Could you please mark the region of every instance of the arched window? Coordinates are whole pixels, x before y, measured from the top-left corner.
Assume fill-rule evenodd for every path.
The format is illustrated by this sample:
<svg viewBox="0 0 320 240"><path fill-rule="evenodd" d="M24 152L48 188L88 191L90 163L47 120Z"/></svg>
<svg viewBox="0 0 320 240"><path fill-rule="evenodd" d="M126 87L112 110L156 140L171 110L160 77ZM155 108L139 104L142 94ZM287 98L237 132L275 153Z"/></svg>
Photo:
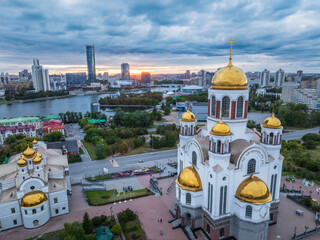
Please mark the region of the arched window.
<svg viewBox="0 0 320 240"><path fill-rule="evenodd" d="M34 214L36 214L36 209L33 209L32 212Z"/></svg>
<svg viewBox="0 0 320 240"><path fill-rule="evenodd" d="M189 127L185 126L185 134L183 135L187 136L188 134L188 128Z"/></svg>
<svg viewBox="0 0 320 240"><path fill-rule="evenodd" d="M273 140L274 134L272 133L270 133L269 140L269 144L273 144Z"/></svg>
<svg viewBox="0 0 320 240"><path fill-rule="evenodd" d="M237 101L237 110L236 117L242 117L243 113L243 97L239 97Z"/></svg>
<svg viewBox="0 0 320 240"><path fill-rule="evenodd" d="M264 137L264 143L267 143L267 136L266 132L263 133Z"/></svg>
<svg viewBox="0 0 320 240"><path fill-rule="evenodd" d="M192 154L192 164L193 166L197 166L197 155L195 151L193 151Z"/></svg>
<svg viewBox="0 0 320 240"><path fill-rule="evenodd" d="M217 153L222 153L220 152L221 150L221 142L220 139L217 143Z"/></svg>
<svg viewBox="0 0 320 240"><path fill-rule="evenodd" d="M212 97L211 106L211 114L214 118L216 114L216 100L214 96Z"/></svg>
<svg viewBox="0 0 320 240"><path fill-rule="evenodd" d="M186 195L186 204L191 204L191 195L192 194L188 193Z"/></svg>
<svg viewBox="0 0 320 240"><path fill-rule="evenodd" d="M256 164L256 160L254 159L250 159L247 166L247 174L251 174L255 173Z"/></svg>
<svg viewBox="0 0 320 240"><path fill-rule="evenodd" d="M230 102L230 98L226 96L224 98L223 96L222 103L222 117L224 117L229 118Z"/></svg>
<svg viewBox="0 0 320 240"><path fill-rule="evenodd" d="M245 217L250 218L252 218L252 207L250 206L246 206L246 208Z"/></svg>
<svg viewBox="0 0 320 240"><path fill-rule="evenodd" d="M219 232L219 234L220 238L224 237L225 232L224 234L224 228L221 228Z"/></svg>

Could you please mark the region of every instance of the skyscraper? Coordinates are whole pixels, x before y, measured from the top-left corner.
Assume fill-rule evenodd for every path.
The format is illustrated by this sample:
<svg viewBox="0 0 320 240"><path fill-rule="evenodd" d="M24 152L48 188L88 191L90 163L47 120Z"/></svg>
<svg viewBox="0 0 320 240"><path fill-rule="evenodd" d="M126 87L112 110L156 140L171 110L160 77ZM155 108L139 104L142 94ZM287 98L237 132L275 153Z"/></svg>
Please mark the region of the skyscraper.
<svg viewBox="0 0 320 240"><path fill-rule="evenodd" d="M141 72L141 85L144 86L150 86L151 76L149 72Z"/></svg>
<svg viewBox="0 0 320 240"><path fill-rule="evenodd" d="M95 60L95 51L93 43L92 45L86 45L86 55L87 59L88 75L88 82L94 82L96 81L96 77Z"/></svg>
<svg viewBox="0 0 320 240"><path fill-rule="evenodd" d="M281 67L278 71L276 71L275 79L275 83L277 87L281 87L285 79L285 73L283 69L282 71Z"/></svg>
<svg viewBox="0 0 320 240"><path fill-rule="evenodd" d="M82 86L86 84L86 73L66 73L66 78L67 86L70 87L78 87Z"/></svg>
<svg viewBox="0 0 320 240"><path fill-rule="evenodd" d="M122 63L121 66L121 80L130 80L130 71L129 64L127 63Z"/></svg>
<svg viewBox="0 0 320 240"><path fill-rule="evenodd" d="M190 79L190 70L187 70L185 74L185 79Z"/></svg>
<svg viewBox="0 0 320 240"><path fill-rule="evenodd" d="M303 76L303 72L304 71L301 70L297 71L297 74L294 80L296 82L301 82L302 76Z"/></svg>
<svg viewBox="0 0 320 240"><path fill-rule="evenodd" d="M49 74L48 69L43 69L42 65L39 64L39 59L33 59L32 72L32 77L33 87L34 87L36 92L43 91L49 91L51 90L49 78Z"/></svg>
<svg viewBox="0 0 320 240"><path fill-rule="evenodd" d="M261 79L261 87L269 86L270 80L270 71L266 69L263 71L262 70L260 81Z"/></svg>

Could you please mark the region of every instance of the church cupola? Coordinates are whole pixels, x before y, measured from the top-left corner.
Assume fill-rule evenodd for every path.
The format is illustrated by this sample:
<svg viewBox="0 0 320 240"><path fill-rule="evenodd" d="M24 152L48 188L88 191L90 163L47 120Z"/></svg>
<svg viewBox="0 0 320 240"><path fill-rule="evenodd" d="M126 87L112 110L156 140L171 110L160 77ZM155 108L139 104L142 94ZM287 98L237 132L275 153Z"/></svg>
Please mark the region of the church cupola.
<svg viewBox="0 0 320 240"><path fill-rule="evenodd" d="M209 144L209 149L211 152L221 154L230 153L230 146L231 138L232 134L229 127L226 123L223 122L222 118L221 117L220 121L213 126L210 132L209 139L210 139Z"/></svg>
<svg viewBox="0 0 320 240"><path fill-rule="evenodd" d="M263 122L261 129L261 140L260 138L261 143L267 144L270 145L279 145L281 144L282 134L283 126L282 128L281 122L278 118L274 116L274 113L272 113L272 116L265 119Z"/></svg>
<svg viewBox="0 0 320 240"><path fill-rule="evenodd" d="M188 137L196 135L196 126L197 120L194 114L190 111L189 106L187 112L183 113L180 120L180 140L181 138L182 137Z"/></svg>

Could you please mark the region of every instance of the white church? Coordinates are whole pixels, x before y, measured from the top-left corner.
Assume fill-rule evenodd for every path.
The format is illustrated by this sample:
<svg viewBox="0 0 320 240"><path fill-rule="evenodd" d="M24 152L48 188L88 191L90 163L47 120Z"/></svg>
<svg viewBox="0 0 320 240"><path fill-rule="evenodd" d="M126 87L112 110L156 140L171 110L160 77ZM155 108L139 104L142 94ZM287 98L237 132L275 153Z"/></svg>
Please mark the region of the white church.
<svg viewBox="0 0 320 240"><path fill-rule="evenodd" d="M178 146L178 176L176 182L176 215L181 221L181 225L193 229L202 228L212 240L232 237L240 240L245 239L266 240L269 225L277 223L281 174L283 158L280 153L282 133L283 128L280 121L273 114L263 122L261 132L247 128L247 124L249 92L246 76L243 71L232 64L232 38L229 64L217 72L212 79L211 87L208 91L208 110L207 125L201 129L196 128L197 120L194 114L189 110L182 115L180 122L180 142Z"/></svg>
<svg viewBox="0 0 320 240"><path fill-rule="evenodd" d="M61 149L47 149L45 143L33 140L33 148L28 147L23 153L11 157L9 163L0 165L0 231L15 227L22 226L29 229L36 228L45 224L52 217L58 216L69 212L69 199L67 194L71 192L71 188L67 156L62 154Z"/></svg>

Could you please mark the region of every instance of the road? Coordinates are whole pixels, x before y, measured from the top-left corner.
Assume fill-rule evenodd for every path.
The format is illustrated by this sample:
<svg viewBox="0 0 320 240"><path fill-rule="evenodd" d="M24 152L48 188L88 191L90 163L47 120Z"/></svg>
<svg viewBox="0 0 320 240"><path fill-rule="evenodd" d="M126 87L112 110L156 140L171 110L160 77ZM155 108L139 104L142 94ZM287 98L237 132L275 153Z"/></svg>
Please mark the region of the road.
<svg viewBox="0 0 320 240"><path fill-rule="evenodd" d="M172 162L176 161L177 157L177 151L175 148L174 150L170 150L151 153L147 153L127 156L112 158L112 157L102 160L97 160L78 163L69 164L70 172L72 183L76 183L81 181L82 177L88 177L94 175L98 175L103 174L103 168L107 168L109 173L112 173L122 171L137 169L144 167L149 167L157 165L165 165L168 161ZM114 167L111 163L110 159L115 159L119 167ZM143 162L139 163L140 160L143 160Z"/></svg>
<svg viewBox="0 0 320 240"><path fill-rule="evenodd" d="M172 150L151 153L140 154L114 158L112 157L102 160L97 160L91 161L87 158L85 162L69 164L70 170L70 175L73 183L80 182L82 177L86 177L103 174L103 168L107 168L110 173L129 170L138 169L144 167L149 167L154 166L157 164L165 164L169 161L177 161L177 150L176 149ZM296 130L284 133L282 139L285 140L290 140L300 138L304 135L308 133L319 133L320 127L315 128L302 130ZM115 159L119 166L120 167L114 167L109 160ZM141 163L138 162L141 160L145 161Z"/></svg>
<svg viewBox="0 0 320 240"><path fill-rule="evenodd" d="M282 137L282 140L291 140L301 138L306 134L311 133L319 133L320 129L320 127L315 127L317 128L313 128L301 130L293 130L289 132L284 133Z"/></svg>

